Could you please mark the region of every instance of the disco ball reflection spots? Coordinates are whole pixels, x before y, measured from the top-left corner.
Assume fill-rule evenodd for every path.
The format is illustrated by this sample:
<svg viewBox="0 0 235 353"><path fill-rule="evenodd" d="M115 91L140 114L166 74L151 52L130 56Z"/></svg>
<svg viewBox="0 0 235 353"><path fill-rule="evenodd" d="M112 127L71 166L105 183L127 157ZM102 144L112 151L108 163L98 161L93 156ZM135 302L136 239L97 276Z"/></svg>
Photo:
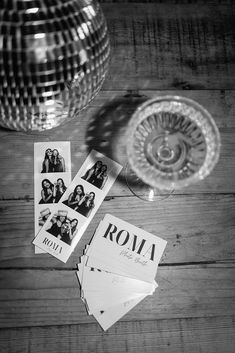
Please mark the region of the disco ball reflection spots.
<svg viewBox="0 0 235 353"><path fill-rule="evenodd" d="M80 111L86 107L99 91L105 78L109 64L110 50L109 38L105 19L99 4L94 0L1 0L0 9L0 126L21 131L50 129L69 119L77 117Z"/></svg>

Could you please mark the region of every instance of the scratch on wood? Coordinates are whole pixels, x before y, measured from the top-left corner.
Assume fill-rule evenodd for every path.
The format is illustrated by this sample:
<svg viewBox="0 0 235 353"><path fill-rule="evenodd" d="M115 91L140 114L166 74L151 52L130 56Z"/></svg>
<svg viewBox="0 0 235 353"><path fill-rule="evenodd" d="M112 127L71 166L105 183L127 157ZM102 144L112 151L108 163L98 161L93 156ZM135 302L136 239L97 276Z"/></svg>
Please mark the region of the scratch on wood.
<svg viewBox="0 0 235 353"><path fill-rule="evenodd" d="M123 96L126 98L138 98L147 97L146 95L142 94L139 93L139 90L127 90L127 93Z"/></svg>
<svg viewBox="0 0 235 353"><path fill-rule="evenodd" d="M104 200L105 201L109 201L115 199L115 197L113 196L106 196Z"/></svg>

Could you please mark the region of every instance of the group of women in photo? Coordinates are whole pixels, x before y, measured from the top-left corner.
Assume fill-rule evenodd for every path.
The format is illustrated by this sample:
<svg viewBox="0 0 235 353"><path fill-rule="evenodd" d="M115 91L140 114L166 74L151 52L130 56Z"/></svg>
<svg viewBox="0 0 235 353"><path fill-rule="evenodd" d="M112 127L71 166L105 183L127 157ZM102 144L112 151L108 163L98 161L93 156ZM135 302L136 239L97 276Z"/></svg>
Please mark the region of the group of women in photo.
<svg viewBox="0 0 235 353"><path fill-rule="evenodd" d="M50 221L51 225L46 231L66 243L70 245L77 232L78 219L69 219L67 216L67 211L61 211L54 215ZM78 184L70 194L67 200L62 203L84 216L88 218L95 205L95 191L85 192L83 184ZM58 178L56 182L52 183L48 178L43 178L41 185L41 199L38 204L43 204L58 203L61 197L67 189L62 178ZM46 173L65 172L65 163L64 159L56 149L47 148L42 165L41 173ZM107 181L107 165L102 163L99 159L95 164L86 171L82 178L97 188L102 189ZM41 228L50 215L50 211L48 208L41 211L39 219L39 225Z"/></svg>
<svg viewBox="0 0 235 353"><path fill-rule="evenodd" d="M48 173L61 172L65 172L65 163L64 158L60 155L58 150L57 149L53 149L49 148L45 151L45 154L44 159L42 163L42 168L41 173Z"/></svg>
<svg viewBox="0 0 235 353"><path fill-rule="evenodd" d="M80 184L75 187L73 192L69 195L68 200L62 202L74 210L86 217L90 217L89 216L92 210L95 206L94 199L95 201L95 193L93 192L86 193L85 194L83 185Z"/></svg>
<svg viewBox="0 0 235 353"><path fill-rule="evenodd" d="M62 202L74 210L88 218L92 210L95 206L95 193L92 191L85 193L83 185L79 184L74 189L70 194L67 200ZM48 179L46 178L42 180L41 187L41 199L38 204L43 204L58 203L61 197L67 189L62 178L58 178L54 184ZM99 159L92 167L90 167L82 177L83 180L85 180L97 188L102 189L107 181L107 165L102 163ZM42 173L63 172L65 171L65 165L63 157L59 153L57 149L51 150L53 149L48 148L45 153L44 160L42 164Z"/></svg>
<svg viewBox="0 0 235 353"><path fill-rule="evenodd" d="M107 174L107 165L102 163L102 161L98 160L91 168L87 170L84 176L82 176L82 180L83 179L97 187L97 188L102 189L104 186L106 182L108 177Z"/></svg>
<svg viewBox="0 0 235 353"><path fill-rule="evenodd" d="M41 193L41 199L39 202L39 204L58 203L59 200L66 190L67 189L62 178L58 178L56 182L54 184L48 179L43 179L41 185L42 186Z"/></svg>
<svg viewBox="0 0 235 353"><path fill-rule="evenodd" d="M74 218L75 219L69 219L67 216L67 212L65 211L58 211L58 213L52 217L51 221L50 222L52 223L50 227L47 231L48 232L62 241L70 245L77 232L77 230L78 220Z"/></svg>

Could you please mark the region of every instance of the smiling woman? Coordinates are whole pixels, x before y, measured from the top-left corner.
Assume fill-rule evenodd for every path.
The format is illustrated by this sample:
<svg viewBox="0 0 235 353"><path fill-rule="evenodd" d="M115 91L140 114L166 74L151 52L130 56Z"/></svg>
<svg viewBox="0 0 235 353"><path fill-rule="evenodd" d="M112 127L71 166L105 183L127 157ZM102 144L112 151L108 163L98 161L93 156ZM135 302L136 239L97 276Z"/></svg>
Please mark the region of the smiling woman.
<svg viewBox="0 0 235 353"><path fill-rule="evenodd" d="M42 165L42 169L41 173L48 173L53 172L52 155L52 150L49 148L48 148L45 153L44 159Z"/></svg>
<svg viewBox="0 0 235 353"><path fill-rule="evenodd" d="M57 149L54 149L52 152L52 166L53 172L65 172L65 163L64 159L59 153Z"/></svg>
<svg viewBox="0 0 235 353"><path fill-rule="evenodd" d="M53 197L54 185L48 180L50 179L44 179L42 182L41 199L39 202L39 204L45 204L52 203L53 201Z"/></svg>

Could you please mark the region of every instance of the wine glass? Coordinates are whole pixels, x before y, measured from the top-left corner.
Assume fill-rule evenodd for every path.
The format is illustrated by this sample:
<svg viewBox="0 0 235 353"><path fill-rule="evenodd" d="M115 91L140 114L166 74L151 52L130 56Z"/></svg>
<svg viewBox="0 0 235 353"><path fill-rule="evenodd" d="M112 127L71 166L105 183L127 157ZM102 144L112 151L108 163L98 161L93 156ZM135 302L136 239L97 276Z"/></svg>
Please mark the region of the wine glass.
<svg viewBox="0 0 235 353"><path fill-rule="evenodd" d="M196 102L190 99L184 97L167 95L154 98L147 101L139 106L132 116L128 125L127 132L127 154L128 162L125 171L126 180L129 187L135 195L145 200L153 201L165 198L177 190L204 179L212 170L218 161L220 152L220 135L217 127L212 117L206 109Z"/></svg>

